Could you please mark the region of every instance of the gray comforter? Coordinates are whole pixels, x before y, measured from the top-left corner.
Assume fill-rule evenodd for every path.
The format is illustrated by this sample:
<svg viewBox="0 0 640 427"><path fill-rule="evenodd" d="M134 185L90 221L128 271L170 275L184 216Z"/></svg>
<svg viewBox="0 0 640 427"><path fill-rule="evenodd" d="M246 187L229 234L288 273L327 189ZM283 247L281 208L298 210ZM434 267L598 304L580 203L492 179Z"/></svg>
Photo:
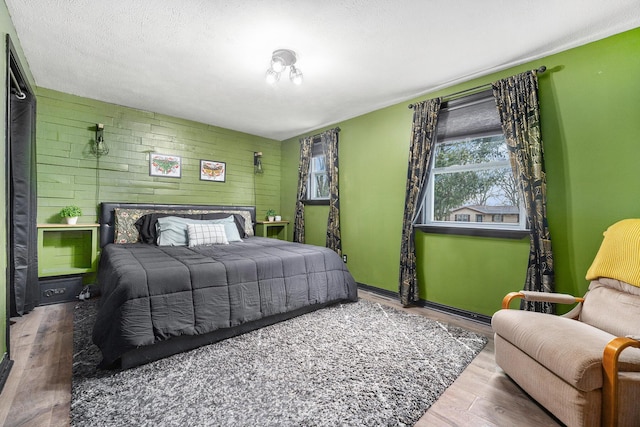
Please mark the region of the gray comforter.
<svg viewBox="0 0 640 427"><path fill-rule="evenodd" d="M205 334L223 328L228 328L304 307L357 299L356 283L339 256L327 248L286 242L274 239L252 237L240 242L223 245L194 247L164 247L142 244L111 244L103 247L98 274L98 280L102 295L93 334L93 341L102 351L105 366L113 364L127 351L178 336Z"/></svg>

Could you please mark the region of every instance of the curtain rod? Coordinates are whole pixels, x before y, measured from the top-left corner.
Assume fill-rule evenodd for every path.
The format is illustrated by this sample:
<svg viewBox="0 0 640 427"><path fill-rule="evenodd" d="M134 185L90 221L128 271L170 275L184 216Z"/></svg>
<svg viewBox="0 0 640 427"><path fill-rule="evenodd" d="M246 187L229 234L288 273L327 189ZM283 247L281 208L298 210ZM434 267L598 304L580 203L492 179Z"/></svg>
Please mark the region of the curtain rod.
<svg viewBox="0 0 640 427"><path fill-rule="evenodd" d="M317 134L312 136L312 137L315 141L315 139L319 139L321 136L321 134ZM341 131L340 127L335 127L337 128L333 128L339 133ZM329 130L331 130L330 128Z"/></svg>
<svg viewBox="0 0 640 427"><path fill-rule="evenodd" d="M471 94L474 92L478 92L482 89L483 90L487 89L491 87L491 83L481 85L468 89L457 92L448 95L442 96L443 100L452 100L452 98L462 95ZM547 68L544 65L534 70L541 74L545 72ZM413 109L415 104L409 104L408 107L409 109Z"/></svg>
<svg viewBox="0 0 640 427"><path fill-rule="evenodd" d="M11 79L16 89L16 96L20 99L25 99L26 95L22 90L14 74L12 69L10 68L9 70Z"/></svg>

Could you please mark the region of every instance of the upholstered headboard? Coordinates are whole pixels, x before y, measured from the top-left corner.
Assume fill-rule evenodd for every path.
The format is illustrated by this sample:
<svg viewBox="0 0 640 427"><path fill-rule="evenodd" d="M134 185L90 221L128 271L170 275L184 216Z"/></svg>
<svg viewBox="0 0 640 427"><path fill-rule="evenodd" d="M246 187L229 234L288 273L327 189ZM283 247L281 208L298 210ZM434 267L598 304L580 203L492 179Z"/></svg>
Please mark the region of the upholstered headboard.
<svg viewBox="0 0 640 427"><path fill-rule="evenodd" d="M253 227L255 228L256 214L255 206L198 205L168 204L138 203L101 202L99 219L100 229L100 248L109 243L113 243L115 238L115 208L132 209L149 209L166 211L167 210L175 211L200 210L231 211L246 211L250 213Z"/></svg>

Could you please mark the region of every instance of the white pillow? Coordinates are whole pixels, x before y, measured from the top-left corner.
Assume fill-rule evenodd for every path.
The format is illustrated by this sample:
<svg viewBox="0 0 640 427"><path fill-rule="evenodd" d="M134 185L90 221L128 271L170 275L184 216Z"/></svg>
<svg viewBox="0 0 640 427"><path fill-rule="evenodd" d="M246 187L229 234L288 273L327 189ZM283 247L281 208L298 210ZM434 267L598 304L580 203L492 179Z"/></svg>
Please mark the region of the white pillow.
<svg viewBox="0 0 640 427"><path fill-rule="evenodd" d="M225 228L223 224L187 224L188 238L188 246L191 247L205 245L229 244L225 231Z"/></svg>

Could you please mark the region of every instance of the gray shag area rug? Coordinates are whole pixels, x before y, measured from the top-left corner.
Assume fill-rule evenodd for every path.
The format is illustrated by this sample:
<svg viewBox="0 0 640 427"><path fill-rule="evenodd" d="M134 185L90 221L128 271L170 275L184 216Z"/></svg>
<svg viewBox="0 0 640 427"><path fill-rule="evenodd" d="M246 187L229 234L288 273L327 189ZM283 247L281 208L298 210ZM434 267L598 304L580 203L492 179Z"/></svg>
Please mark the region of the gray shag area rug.
<svg viewBox="0 0 640 427"><path fill-rule="evenodd" d="M364 300L333 306L230 339L128 370L110 371L95 368L101 359L100 351L90 342L97 304L94 299L76 305L74 317L74 342L71 426L401 426L414 424L458 376L486 344L487 338L469 331Z"/></svg>

